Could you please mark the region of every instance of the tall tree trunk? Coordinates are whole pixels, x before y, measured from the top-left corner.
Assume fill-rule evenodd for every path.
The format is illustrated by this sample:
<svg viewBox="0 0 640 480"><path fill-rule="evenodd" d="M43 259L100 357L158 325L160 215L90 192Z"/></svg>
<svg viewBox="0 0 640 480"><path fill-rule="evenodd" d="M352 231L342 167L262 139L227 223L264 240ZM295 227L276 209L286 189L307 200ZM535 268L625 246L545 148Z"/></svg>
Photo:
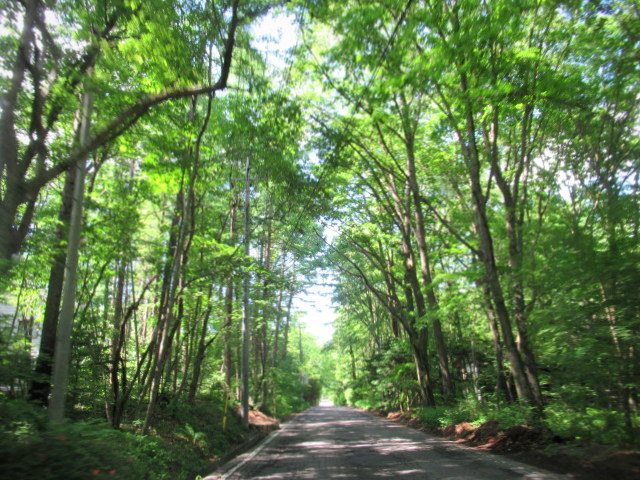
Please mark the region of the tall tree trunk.
<svg viewBox="0 0 640 480"><path fill-rule="evenodd" d="M195 404L195 399L199 384L200 384L200 378L203 361L204 361L207 347L212 343L210 342L206 342L206 336L208 329L208 324L212 309L212 305L209 305L204 313L204 316L200 333L196 352L193 363L193 369L192 378L189 389L188 400L189 404ZM209 293L209 297L211 297L212 289L210 288Z"/></svg>
<svg viewBox="0 0 640 480"><path fill-rule="evenodd" d="M284 362L287 357L289 336L290 326L292 315L292 305L294 296L295 296L294 287L296 279L295 272L292 275L292 284L290 293L287 305L287 310L285 318L282 354L281 358Z"/></svg>
<svg viewBox="0 0 640 480"><path fill-rule="evenodd" d="M415 259L408 232L410 228L410 220L406 217L403 219L405 228L402 234L402 254L404 259L405 279L410 290L412 296L407 295L407 299L412 297L415 304L415 309L409 308L416 318L412 319L409 330L405 324L405 329L410 338L414 353L414 360L416 364L416 370L422 391L422 399L425 406L435 406L436 402L433 392L433 381L431 377L431 371L428 354L429 340L427 329L424 325L418 330L415 326L417 319L423 318L427 312L424 297L420 288L420 283L416 272Z"/></svg>
<svg viewBox="0 0 640 480"><path fill-rule="evenodd" d="M406 208L396 190L392 189L393 195L396 203L395 207L400 223L402 240L401 249L404 264L405 280L408 289L407 296L409 310L414 316L410 323L404 325L411 342L418 378L421 388L423 405L428 406L435 406L435 400L428 356L428 332L423 325L419 329L415 326L417 321L425 316L426 312L425 300L420 287L415 264L415 257L411 243L411 221ZM405 198L410 191L407 181L405 187ZM415 310L411 303L415 302Z"/></svg>
<svg viewBox="0 0 640 480"><path fill-rule="evenodd" d="M125 263L122 258L117 265L117 281L113 320L113 330L111 342L110 363L110 382L112 402L111 415L111 423L117 429L120 421L114 422L114 414L117 410L116 406L119 402L120 390L120 381L119 372L122 359L120 353L125 340L123 308L124 299L125 273Z"/></svg>
<svg viewBox="0 0 640 480"><path fill-rule="evenodd" d="M493 241L486 213L486 199L483 193L480 178L480 165L476 140L476 131L472 108L469 102L466 106L466 138L459 138L466 161L471 189L471 199L476 219L475 223L479 239L479 249L486 276L486 280L501 330L511 373L515 383L519 399L525 402L534 404L535 401L513 333L510 316L505 301L500 281L494 253ZM469 91L466 74L461 73L461 88L465 92Z"/></svg>
<svg viewBox="0 0 640 480"><path fill-rule="evenodd" d="M432 323L444 398L451 398L453 394L453 388L446 348L439 313L439 305L435 294L431 271L422 205L420 190L417 179L415 160L414 140L415 127L411 129L405 120L405 142L407 155L406 168L406 173L413 203L415 222L414 230L420 259L421 273L426 295L427 302L431 311Z"/></svg>
<svg viewBox="0 0 640 480"><path fill-rule="evenodd" d="M502 347L498 325L496 320L496 316L491 301L491 295L486 283L479 287L482 288L483 294L485 311L491 332L493 341L497 375L496 382L496 399L500 399L501 393L510 402L514 402L514 397L510 386L505 375L505 371Z"/></svg>
<svg viewBox="0 0 640 480"><path fill-rule="evenodd" d="M269 287L270 285L269 274L272 268L272 255L273 251L272 240L272 222L270 218L272 215L272 208L270 202L267 208L267 234L264 258L264 268L267 273L263 281L262 294L263 307L262 310L260 348L261 378L260 377L261 395L261 401L267 405L269 385L268 379L269 371L269 364L268 360L269 350L269 321L270 313L267 305L272 305L269 301Z"/></svg>
<svg viewBox="0 0 640 480"><path fill-rule="evenodd" d="M523 247L522 242L522 215L519 214L520 179L528 161L528 141L530 121L533 105L527 105L524 110L521 133L519 153L516 160L516 166L511 185L504 176L499 161L499 148L498 144L499 128L499 116L498 109L494 107L490 129L484 129L485 142L488 146L488 155L494 177L497 185L502 194L505 211L505 220L508 243L508 253L513 304L513 316L515 320L517 333L516 342L517 347L522 357L523 365L532 394L537 405L542 405L543 401L539 383L536 360L529 342L527 329L522 266Z"/></svg>
<svg viewBox="0 0 640 480"><path fill-rule="evenodd" d="M34 371L35 377L30 386L29 396L31 401L47 406L51 385L51 377L57 329L64 278L67 253L66 241L71 215L75 177L75 170L70 170L66 173L58 219L59 223L56 232L55 251L49 277L39 352Z"/></svg>
<svg viewBox="0 0 640 480"><path fill-rule="evenodd" d="M279 363L279 341L282 319L282 305L284 294L284 287L281 287L279 291L278 296L276 307L276 312L274 334L274 345L272 359L272 366L277 367ZM282 274L284 278L285 265L283 261L283 270Z"/></svg>
<svg viewBox="0 0 640 480"><path fill-rule="evenodd" d="M472 176L473 201L477 219L480 241L480 250L482 254L482 260L485 268L487 285L492 296L492 301L501 329L511 372L519 398L524 401L533 403L535 400L528 381L522 360L513 335L510 317L505 302L498 274L493 251L493 244L484 207L484 201L480 196L482 195L479 184L479 173L476 169Z"/></svg>
<svg viewBox="0 0 640 480"><path fill-rule="evenodd" d="M15 56L15 61L11 68L11 80L7 90L2 97L2 110L0 116L0 179L4 180L7 189L0 196L1 201L0 214L0 224L3 228L0 234L0 276L7 277L11 269L12 257L19 252L22 240L19 230L14 228L16 218L19 207L24 201L26 193L19 160L18 138L15 126L16 123L19 95L23 88L23 84L31 62L37 19L41 14L41 0L29 0L24 3L25 9L22 28Z"/></svg>
<svg viewBox="0 0 640 480"><path fill-rule="evenodd" d="M120 320L117 327L118 331L114 336L114 344L112 349L111 364L111 380L113 395L113 401L111 411L111 423L114 428L119 428L121 423L125 408L127 402L133 386L136 382L140 375L143 362L151 349L152 345L150 344L137 365L135 373L129 385L123 351L126 343L126 334L130 319L134 316L142 301L147 291L157 277L152 277L145 285L140 293L138 298L134 299L125 312L120 315Z"/></svg>
<svg viewBox="0 0 640 480"><path fill-rule="evenodd" d="M249 363L250 349L250 338L251 334L250 325L250 308L249 299L250 277L250 270L244 271L243 290L243 314L241 334L242 334L242 363L241 367L242 387L241 401L242 413L242 421L245 428L249 427L249 385L250 367ZM245 188L244 211L244 251L245 259L248 260L250 256L250 229L251 225L250 212L250 162L248 158L246 164Z"/></svg>
<svg viewBox="0 0 640 480"><path fill-rule="evenodd" d="M231 328L234 322L234 308L235 272L231 272L226 283L224 314L224 339L223 362L222 367L224 374L226 392L229 398L232 393L233 363L232 359L233 355L232 347L233 337L233 329ZM232 198L229 213L229 240L231 245L235 245L236 241L236 233L237 209L239 201L234 189L234 184L232 180L231 184Z"/></svg>
<svg viewBox="0 0 640 480"><path fill-rule="evenodd" d="M56 338L52 382L52 390L49 408L49 420L56 423L63 422L71 349L71 337L75 305L76 286L83 213L84 187L86 172L86 158L77 163L72 209L69 230L69 237L66 266L66 274L62 297L62 303ZM82 147L88 142L93 104L93 94L86 86L83 94L79 142Z"/></svg>
<svg viewBox="0 0 640 480"><path fill-rule="evenodd" d="M173 334L177 327L178 322L174 314L174 305L177 300L176 295L180 287L182 276L182 269L184 265L187 227L189 220L186 213L190 210L185 205L184 185L176 196L176 201L167 251L167 261L165 265L163 277L160 304L158 314L158 320L152 336L154 345L151 370L149 378L150 397L145 416L143 430L143 434L147 434L159 392L166 362L169 357Z"/></svg>

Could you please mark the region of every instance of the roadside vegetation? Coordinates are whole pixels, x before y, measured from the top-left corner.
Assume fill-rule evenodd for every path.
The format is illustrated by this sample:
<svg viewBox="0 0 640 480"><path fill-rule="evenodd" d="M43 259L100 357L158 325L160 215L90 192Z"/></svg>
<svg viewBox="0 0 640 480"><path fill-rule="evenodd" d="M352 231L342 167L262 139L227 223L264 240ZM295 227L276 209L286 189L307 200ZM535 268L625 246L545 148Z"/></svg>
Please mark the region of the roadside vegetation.
<svg viewBox="0 0 640 480"><path fill-rule="evenodd" d="M316 218L329 205L314 175L300 103L285 84L284 71L271 75L252 26L277 5L270 2L145 0L47 1L29 0L0 4L2 114L0 122L0 478L82 478L173 479L192 478L253 433L248 417L253 408L278 419L318 402L319 386L314 380L317 348L301 322L294 301L316 272L321 241L315 236Z"/></svg>
<svg viewBox="0 0 640 480"><path fill-rule="evenodd" d="M433 430L465 422L477 426L497 420L504 430L521 424L544 431L548 440L603 444L621 448L639 448L640 418L638 413L640 318L639 92L637 7L628 1L565 2L513 1L457 1L351 2L310 9L314 27L309 39L319 74L317 82L341 109L327 109L322 117L320 147L331 160L330 178L342 216L340 232L329 248L332 267L337 271L335 301L339 305L335 334L325 353L336 374L330 387L336 403L413 416Z"/></svg>

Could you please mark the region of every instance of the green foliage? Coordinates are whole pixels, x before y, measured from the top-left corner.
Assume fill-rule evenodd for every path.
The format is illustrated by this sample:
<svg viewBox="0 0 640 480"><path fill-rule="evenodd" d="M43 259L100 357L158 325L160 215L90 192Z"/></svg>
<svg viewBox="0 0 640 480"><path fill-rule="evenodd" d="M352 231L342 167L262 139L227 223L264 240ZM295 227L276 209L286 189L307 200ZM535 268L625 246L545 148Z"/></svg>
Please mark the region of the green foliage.
<svg viewBox="0 0 640 480"><path fill-rule="evenodd" d="M638 445L637 439L630 437L628 431L624 426L624 418L620 412L584 406L577 406L557 401L553 401L544 408L544 426L550 430L553 434L565 439L569 439L606 444L621 445ZM501 429L507 429L513 426L530 424L533 418L531 408L523 405L497 405L492 402L479 402L471 398L450 406L420 408L416 412L422 423L431 428L438 429L465 422L478 426L490 420L498 422Z"/></svg>
<svg viewBox="0 0 640 480"><path fill-rule="evenodd" d="M620 411L584 406L576 403L572 405L559 401L550 403L545 409L545 415L546 423L553 432L561 437L606 444L640 446L640 442L637 437L630 435L628 430L625 426L625 420L623 415ZM640 419L636 416L634 421L638 423Z"/></svg>
<svg viewBox="0 0 640 480"><path fill-rule="evenodd" d="M124 430L115 430L101 420L79 421L53 427L48 426L45 410L36 408L26 402L4 399L0 405L0 409L3 413L0 428L0 478L6 479L21 478L73 479L100 478L129 479L159 479L186 478L207 468L210 458L221 454L237 443L243 441L245 433L238 418L232 415L225 431L221 428L222 408L218 400L200 399L195 406L180 404L172 407L158 424L158 436L143 436Z"/></svg>
<svg viewBox="0 0 640 480"><path fill-rule="evenodd" d="M199 396L193 406L183 402L171 402L160 413L161 417L157 423L157 431L162 436L179 438L196 447L204 455L217 455L229 449L235 444L242 441L246 433L242 428L239 419L231 410L234 405L227 405L227 418L226 431L221 427L225 413L225 405L222 395L214 395L207 397Z"/></svg>
<svg viewBox="0 0 640 480"><path fill-rule="evenodd" d="M415 379L415 370L410 358L407 344L403 342L389 342L383 351L369 358L348 358L351 367L345 371L335 372L345 376L341 382L334 383L330 388L332 398L335 404L342 405L354 405L360 408L392 411L408 407L409 401L417 392L417 383Z"/></svg>
<svg viewBox="0 0 640 480"><path fill-rule="evenodd" d="M632 2L436 1L296 2L305 30L288 86L274 86L266 63L251 45L249 22L272 2L240 2L241 19L230 82L235 87L225 95L179 99L116 126L120 137L91 152L68 396L68 416L80 421L49 430L43 411L16 400L1 403L0 471L9 478L181 478L197 472L208 460L244 438L234 410L239 368L241 296L251 295L251 402L278 418L317 403L323 393L336 403L388 411L415 411L433 429L460 422L498 421L504 428L533 420L538 411L518 403L513 390L515 363L504 366L507 333L518 332L520 343L510 353L524 358L528 338L542 386L543 419L554 433L590 441L622 444L637 439L640 325L640 218L638 154L637 9ZM95 132L147 94L216 82L233 2L189 2L170 0L2 2L0 20L0 62L0 91L10 91L25 5L38 5L36 39L15 104L15 121L1 135L15 134L18 156L2 162L1 208L11 207L10 186L25 194L12 216L25 225L7 225L1 240L26 231L26 245L10 276L0 279L2 299L19 307L16 318L0 319L0 385L25 398L32 375L31 347L42 319L49 272L58 244L61 178L31 191L32 180L67 158L76 143L75 125L82 84L95 93ZM298 294L319 264L336 268L337 333L323 351L304 332L287 302ZM150 378L164 399L146 422L140 416L149 402ZM320 223L341 229L325 256ZM488 321L504 303L504 323L494 334ZM488 260L495 261L495 279L487 294ZM106 416L124 430L110 430L99 420ZM437 406L423 409L429 386ZM452 391L445 387L444 363L448 363ZM245 207L254 223L245 232ZM143 425L155 436L137 435ZM444 342L435 342L438 322ZM240 252L250 237L249 256ZM489 240L478 233L485 223Z"/></svg>
<svg viewBox="0 0 640 480"><path fill-rule="evenodd" d="M202 432L197 432L192 426L187 423L183 428L178 430L176 434L179 438L183 438L193 445L201 449L205 449L207 445L205 438L205 434Z"/></svg>
<svg viewBox="0 0 640 480"><path fill-rule="evenodd" d="M436 428L454 422L497 420L504 426L547 421L552 431L569 431L554 411L566 411L569 424L582 418L592 433L572 436L616 443L638 436L637 407L640 372L636 346L639 342L640 206L638 199L638 63L633 61L638 35L634 2L537 2L506 0L487 2L424 2L416 4L382 0L365 4L321 2L309 7L313 25L308 47L322 64L316 81L325 87L326 104L321 103L319 153L330 165L333 193L342 224L330 257L340 272L334 300L341 306L331 353L336 379L330 386L335 402L387 410L410 410L435 402L436 407L421 411L427 423ZM520 405L518 395L538 405L538 410Z"/></svg>
<svg viewBox="0 0 640 480"><path fill-rule="evenodd" d="M303 398L306 403L311 406L315 406L319 404L321 398L322 392L322 386L318 378L309 378L307 383L304 386Z"/></svg>
<svg viewBox="0 0 640 480"><path fill-rule="evenodd" d="M14 421L10 424L4 423L0 438L1 466L2 478L46 479L85 479L94 475L100 478L144 479L149 478L170 478L166 472L172 460L176 462L180 457L172 459L168 458L165 445L156 439L138 436L114 430L102 422L77 422L49 429L38 428L37 423L26 420Z"/></svg>

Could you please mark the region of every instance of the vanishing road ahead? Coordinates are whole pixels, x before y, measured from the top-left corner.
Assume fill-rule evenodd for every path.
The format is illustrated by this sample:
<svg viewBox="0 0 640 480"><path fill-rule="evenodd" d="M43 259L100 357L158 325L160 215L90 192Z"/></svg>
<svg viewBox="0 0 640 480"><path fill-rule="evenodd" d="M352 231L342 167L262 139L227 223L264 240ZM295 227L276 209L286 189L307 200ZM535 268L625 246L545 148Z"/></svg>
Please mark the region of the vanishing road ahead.
<svg viewBox="0 0 640 480"><path fill-rule="evenodd" d="M345 407L313 407L295 417L251 451L239 457L205 480L278 479L356 479L360 480L383 479L407 480L412 479L445 480L549 480L566 479L566 477L541 471L526 465L487 453L474 450L391 422L368 413Z"/></svg>

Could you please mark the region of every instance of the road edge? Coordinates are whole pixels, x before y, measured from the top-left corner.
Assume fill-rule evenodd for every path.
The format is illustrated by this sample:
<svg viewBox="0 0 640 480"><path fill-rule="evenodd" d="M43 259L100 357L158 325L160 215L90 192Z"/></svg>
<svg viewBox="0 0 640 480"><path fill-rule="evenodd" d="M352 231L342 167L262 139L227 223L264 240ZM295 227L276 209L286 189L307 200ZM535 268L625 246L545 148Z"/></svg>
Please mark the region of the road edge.
<svg viewBox="0 0 640 480"><path fill-rule="evenodd" d="M251 439L240 445L220 459L216 467L210 467L206 470L209 472L206 476L198 477L202 480L225 480L244 464L255 457L260 451L285 430L289 420L280 424L280 428L265 433L261 432ZM295 418L299 413L291 417Z"/></svg>

